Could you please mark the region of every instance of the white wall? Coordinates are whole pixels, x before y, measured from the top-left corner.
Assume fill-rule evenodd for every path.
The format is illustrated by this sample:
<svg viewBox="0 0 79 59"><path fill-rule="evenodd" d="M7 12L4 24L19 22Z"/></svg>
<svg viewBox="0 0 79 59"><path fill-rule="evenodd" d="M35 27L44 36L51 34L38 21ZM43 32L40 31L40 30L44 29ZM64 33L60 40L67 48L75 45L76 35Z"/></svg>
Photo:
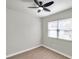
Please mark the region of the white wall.
<svg viewBox="0 0 79 59"><path fill-rule="evenodd" d="M47 26L48 21L51 21L59 19L71 18L72 16L72 9L70 7L70 9L60 12L50 16L43 18L42 19L42 23L43 27L42 25L43 30L42 28L43 32L42 30L43 37L42 35L43 43L43 44L47 45L49 47L61 52L67 55L71 56L72 54L72 42L71 41L59 40L52 38L48 38L48 32L47 34L48 30L48 27L47 29L48 24Z"/></svg>
<svg viewBox="0 0 79 59"><path fill-rule="evenodd" d="M35 17L32 15L31 15L27 12L28 13L23 13L18 11L10 10L12 9L7 9L6 13L7 11L7 20L6 18L7 24L7 29L6 33L7 31L7 37L6 35L7 39L6 42L7 40L7 55L9 55L17 52L22 51L35 46L40 45L38 44L42 43L50 47L66 54L70 56L71 56L72 52L72 43L71 41L59 40L51 38L48 38L47 33L48 29L47 31L47 22L50 21L60 19L69 18L73 17L72 16L71 17L72 13L71 9L65 10L67 11L60 12L50 16L43 18L42 17L40 22L40 19ZM42 37L43 40L41 42L41 34L43 34ZM42 22L42 32L41 29L41 20Z"/></svg>
<svg viewBox="0 0 79 59"><path fill-rule="evenodd" d="M7 17L6 21L7 23L6 28L7 26L7 32L6 30L7 34L7 37L6 35L7 39L6 42L7 40L7 55L8 55L21 51L25 50L32 47L36 46L40 44L41 34L41 24L40 19L37 18L32 15L31 15L27 13L21 13L21 12L9 9L7 9L6 13L7 11Z"/></svg>

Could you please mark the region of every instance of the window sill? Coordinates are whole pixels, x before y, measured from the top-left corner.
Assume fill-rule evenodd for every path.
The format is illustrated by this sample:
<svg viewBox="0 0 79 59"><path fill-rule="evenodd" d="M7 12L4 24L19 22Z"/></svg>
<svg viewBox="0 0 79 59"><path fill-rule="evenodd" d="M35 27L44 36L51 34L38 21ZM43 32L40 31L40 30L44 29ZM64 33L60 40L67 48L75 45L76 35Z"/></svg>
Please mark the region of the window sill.
<svg viewBox="0 0 79 59"><path fill-rule="evenodd" d="M72 42L72 40L63 39L59 39L51 37L47 37L50 39L53 39L60 40Z"/></svg>

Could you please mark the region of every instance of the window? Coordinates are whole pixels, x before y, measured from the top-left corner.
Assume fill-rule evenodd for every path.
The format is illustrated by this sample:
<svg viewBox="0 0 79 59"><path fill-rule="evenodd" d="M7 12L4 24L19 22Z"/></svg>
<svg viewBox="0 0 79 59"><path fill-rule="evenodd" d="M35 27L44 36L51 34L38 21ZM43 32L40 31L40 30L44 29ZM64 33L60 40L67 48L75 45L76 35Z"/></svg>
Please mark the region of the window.
<svg viewBox="0 0 79 59"><path fill-rule="evenodd" d="M48 22L48 37L56 38L60 39L71 40L72 36L71 33L72 35L72 22L71 17L70 19L58 20L56 21Z"/></svg>

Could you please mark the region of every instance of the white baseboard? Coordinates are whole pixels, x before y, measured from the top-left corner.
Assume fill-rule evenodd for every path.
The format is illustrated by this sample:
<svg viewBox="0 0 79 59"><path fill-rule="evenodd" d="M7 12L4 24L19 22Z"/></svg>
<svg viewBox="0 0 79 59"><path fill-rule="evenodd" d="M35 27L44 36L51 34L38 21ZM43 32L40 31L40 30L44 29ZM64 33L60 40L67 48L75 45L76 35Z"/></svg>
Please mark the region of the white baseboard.
<svg viewBox="0 0 79 59"><path fill-rule="evenodd" d="M21 51L11 54L6 57L7 58L20 54L31 50L37 48L41 46L42 45L37 45L37 46L30 48L29 48L25 50Z"/></svg>
<svg viewBox="0 0 79 59"><path fill-rule="evenodd" d="M42 45L42 46L51 50L57 53L62 55L71 59L72 57L59 51L49 47L46 45Z"/></svg>
<svg viewBox="0 0 79 59"><path fill-rule="evenodd" d="M72 57L61 52L52 48L48 47L47 45L41 44L39 45L38 45L34 47L21 51L8 55L7 58L20 54L31 50L39 47L42 46L51 50L56 52L57 53L67 57L71 59Z"/></svg>

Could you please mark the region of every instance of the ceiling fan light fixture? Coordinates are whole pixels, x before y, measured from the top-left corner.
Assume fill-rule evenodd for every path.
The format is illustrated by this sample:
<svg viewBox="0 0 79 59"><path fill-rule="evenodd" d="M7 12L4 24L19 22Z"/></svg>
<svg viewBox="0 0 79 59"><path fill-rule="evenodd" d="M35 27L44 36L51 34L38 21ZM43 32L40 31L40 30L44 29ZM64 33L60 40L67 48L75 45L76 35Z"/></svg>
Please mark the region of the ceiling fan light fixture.
<svg viewBox="0 0 79 59"><path fill-rule="evenodd" d="M43 10L43 8L41 7L38 8L39 10Z"/></svg>

